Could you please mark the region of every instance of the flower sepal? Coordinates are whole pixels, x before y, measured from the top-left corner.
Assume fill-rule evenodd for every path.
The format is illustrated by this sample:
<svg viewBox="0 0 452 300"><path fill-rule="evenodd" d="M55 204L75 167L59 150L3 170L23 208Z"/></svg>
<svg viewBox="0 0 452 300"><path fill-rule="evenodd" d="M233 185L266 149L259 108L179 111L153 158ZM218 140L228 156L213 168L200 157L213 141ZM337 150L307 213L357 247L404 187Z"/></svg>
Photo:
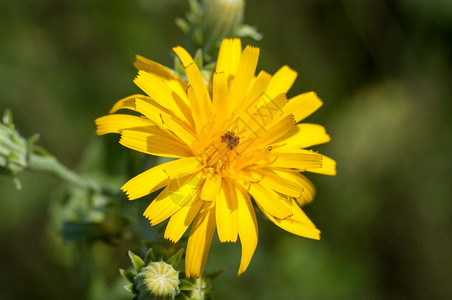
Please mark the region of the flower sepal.
<svg viewBox="0 0 452 300"><path fill-rule="evenodd" d="M213 290L212 281L222 274L224 270L220 270L215 272L203 274L201 277L197 278L181 279L179 287L181 291L179 298L182 299L196 300L213 299L212 294Z"/></svg>

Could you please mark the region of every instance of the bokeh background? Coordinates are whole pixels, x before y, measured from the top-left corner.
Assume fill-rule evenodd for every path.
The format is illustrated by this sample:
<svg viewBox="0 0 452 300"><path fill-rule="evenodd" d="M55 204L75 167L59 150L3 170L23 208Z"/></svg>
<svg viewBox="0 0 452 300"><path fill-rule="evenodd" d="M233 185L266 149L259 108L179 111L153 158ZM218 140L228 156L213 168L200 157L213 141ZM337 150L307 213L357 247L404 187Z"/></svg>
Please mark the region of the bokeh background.
<svg viewBox="0 0 452 300"><path fill-rule="evenodd" d="M248 41L262 49L258 68L272 73L285 63L300 73L290 95L314 89L324 101L324 106L307 120L325 125L332 138L330 143L315 148L337 160L339 174L335 177L309 175L317 188L317 199L304 209L322 231L322 240L318 242L294 236L274 226L263 218L259 219L259 244L248 271L239 278L235 276L240 257L240 245L222 245L214 239L206 269L210 272L224 267L225 271L215 282L215 299L450 299L452 295L452 190L451 183L452 161L452 0L314 0L292 1L249 0L246 5L245 22L259 28L265 39L258 42ZM108 137L96 137L93 120L106 113L116 100L139 91L131 82L136 72L131 63L137 53L167 65L173 65L171 46L186 44L184 36L174 23L175 17L183 17L188 8L187 1L129 0L30 1L0 1L0 110L11 108L17 128L24 137L40 132L40 142L66 166L78 168L88 145ZM90 294L92 299L130 299L117 275L117 269L128 267L127 245L108 245L98 242L94 247L99 259L90 261L76 260L77 250L68 242L59 242L52 224L52 202L61 183L50 176L25 173L19 175L23 188L18 192L10 177L0 176L0 299L85 299L77 266L98 263L98 284ZM115 142L115 136L109 146L119 154L129 151ZM136 218L143 218L137 209Z"/></svg>

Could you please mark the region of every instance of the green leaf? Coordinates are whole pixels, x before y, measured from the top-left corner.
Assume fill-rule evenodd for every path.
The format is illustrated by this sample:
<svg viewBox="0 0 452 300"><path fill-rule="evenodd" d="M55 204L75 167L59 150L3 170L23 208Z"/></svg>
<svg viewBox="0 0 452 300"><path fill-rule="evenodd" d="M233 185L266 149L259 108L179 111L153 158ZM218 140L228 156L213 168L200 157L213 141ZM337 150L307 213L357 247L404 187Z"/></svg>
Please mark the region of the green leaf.
<svg viewBox="0 0 452 300"><path fill-rule="evenodd" d="M179 293L176 297L176 299L185 300L190 300L190 298L184 293L183 292Z"/></svg>
<svg viewBox="0 0 452 300"><path fill-rule="evenodd" d="M221 270L220 270L213 272L207 274L206 277L208 277L212 280L213 280L219 277L224 271L222 268Z"/></svg>
<svg viewBox="0 0 452 300"><path fill-rule="evenodd" d="M201 47L203 45L204 39L203 35L200 29L198 28L194 30L193 35L192 37L194 42L195 42L197 46Z"/></svg>
<svg viewBox="0 0 452 300"><path fill-rule="evenodd" d="M174 58L174 69L179 76L182 76L184 73L183 66L180 60L176 55Z"/></svg>
<svg viewBox="0 0 452 300"><path fill-rule="evenodd" d="M145 257L145 260L144 261L146 265L150 263L151 262L156 260L152 248L149 248L149 249Z"/></svg>
<svg viewBox="0 0 452 300"><path fill-rule="evenodd" d="M175 21L176 25L181 29L184 34L188 34L190 30L190 26L188 22L185 20L181 18L177 18Z"/></svg>
<svg viewBox="0 0 452 300"><path fill-rule="evenodd" d="M181 248L173 255L166 260L167 263L172 265L175 269L177 268L182 258L182 257L184 250L185 249Z"/></svg>
<svg viewBox="0 0 452 300"><path fill-rule="evenodd" d="M201 5L198 1L194 0L189 0L189 3L190 11L196 15L199 15L201 13L202 9Z"/></svg>
<svg viewBox="0 0 452 300"><path fill-rule="evenodd" d="M124 278L129 281L129 282L134 283L134 278L136 275L136 274L130 271L127 271L123 269L119 269L120 273L122 276Z"/></svg>
<svg viewBox="0 0 452 300"><path fill-rule="evenodd" d="M236 36L241 38L245 37L249 37L253 39L258 41L262 39L263 37L263 35L257 31L258 30L254 27L248 26L250 25L243 24L238 27L236 31Z"/></svg>
<svg viewBox="0 0 452 300"><path fill-rule="evenodd" d="M202 50L201 48L197 50L194 57L194 61L196 65L197 65L200 70L203 69L203 55Z"/></svg>
<svg viewBox="0 0 452 300"><path fill-rule="evenodd" d="M124 288L128 291L132 293L136 293L134 291L135 289L134 284L129 284L131 285L124 285Z"/></svg>
<svg viewBox="0 0 452 300"><path fill-rule="evenodd" d="M128 254L137 272L139 272L141 268L145 266L145 264L143 260L138 256L132 252L130 251L129 250Z"/></svg>
<svg viewBox="0 0 452 300"><path fill-rule="evenodd" d="M13 128L13 123L12 114L10 109L6 109L3 116L2 121L2 123L9 127L9 128Z"/></svg>
<svg viewBox="0 0 452 300"><path fill-rule="evenodd" d="M14 176L13 179L13 183L14 181L17 190L21 190L22 189L22 185L20 181L17 176Z"/></svg>
<svg viewBox="0 0 452 300"><path fill-rule="evenodd" d="M179 289L181 290L185 290L189 291L190 290L194 290L198 288L194 283L186 279L182 279L180 280Z"/></svg>

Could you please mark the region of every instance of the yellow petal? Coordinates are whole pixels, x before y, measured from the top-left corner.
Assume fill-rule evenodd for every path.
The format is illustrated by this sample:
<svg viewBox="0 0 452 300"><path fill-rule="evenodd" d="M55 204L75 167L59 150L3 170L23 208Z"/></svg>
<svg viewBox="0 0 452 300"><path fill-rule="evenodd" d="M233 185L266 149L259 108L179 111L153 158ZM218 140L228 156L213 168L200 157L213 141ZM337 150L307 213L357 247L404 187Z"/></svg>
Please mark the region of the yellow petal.
<svg viewBox="0 0 452 300"><path fill-rule="evenodd" d="M297 76L297 72L285 65L278 70L272 77L269 85L265 93L271 98L275 97L282 93L287 93L293 84Z"/></svg>
<svg viewBox="0 0 452 300"><path fill-rule="evenodd" d="M264 71L261 71L258 75L247 95L243 102L238 109L243 108L245 114L250 115L256 111L263 103L267 103L273 98L270 98L264 93L271 79L271 75Z"/></svg>
<svg viewBox="0 0 452 300"><path fill-rule="evenodd" d="M236 242L238 234L238 223L237 196L235 188L228 180L223 180L221 185L221 189L216 201L216 220L218 236L221 242Z"/></svg>
<svg viewBox="0 0 452 300"><path fill-rule="evenodd" d="M139 117L130 115L118 114L112 114L114 115L109 115L98 118L95 121L96 127L96 135L103 135L109 133L120 133L123 129L142 127L153 125L154 123L144 118Z"/></svg>
<svg viewBox="0 0 452 300"><path fill-rule="evenodd" d="M175 134L182 141L191 147L194 141L194 133L191 129L181 122L176 118L171 117L164 109L157 104L152 102L148 102L141 99L135 99L135 104L136 110L144 115L148 118L153 121L161 127L169 130Z"/></svg>
<svg viewBox="0 0 452 300"><path fill-rule="evenodd" d="M288 196L298 198L302 196L303 194L304 187L296 183L298 182L288 180L279 176L279 174L264 169L260 169L253 172L257 173L259 179L259 183L264 186L277 192Z"/></svg>
<svg viewBox="0 0 452 300"><path fill-rule="evenodd" d="M190 157L188 158L182 158L159 165L148 170L136 176L123 185L121 188L128 196L129 200L133 200L145 196L167 185L171 179L179 178L196 172L202 167L196 157Z"/></svg>
<svg viewBox="0 0 452 300"><path fill-rule="evenodd" d="M193 90L200 108L201 116L204 125L210 119L211 113L211 105L212 105L209 93L207 89L206 85L197 65L195 63L189 53L182 47L179 46L172 49L178 56L182 62L189 84L193 87ZM194 104L192 100L190 104Z"/></svg>
<svg viewBox="0 0 452 300"><path fill-rule="evenodd" d="M149 126L135 129L125 130L121 130L121 136L120 143L124 146L140 152L158 156L179 158L180 157L186 157L193 156L192 151L185 145L179 142L179 139L169 132L163 130L157 126Z"/></svg>
<svg viewBox="0 0 452 300"><path fill-rule="evenodd" d="M249 192L253 197L256 203L258 203L265 211L279 219L285 219L291 216L292 212L283 204L284 200L283 198L273 191L269 189L258 183L253 183L255 184L250 184Z"/></svg>
<svg viewBox="0 0 452 300"><path fill-rule="evenodd" d="M290 198L283 202L287 207L289 209L293 212L293 216L285 219L280 219L276 218L270 214L262 207L258 204L259 207L264 214L276 225L285 230L294 234L308 238L319 240L320 238L320 232L292 198Z"/></svg>
<svg viewBox="0 0 452 300"><path fill-rule="evenodd" d="M156 62L139 55L136 55L135 60L133 64L138 70L142 70L155 75L165 80L172 80L177 81L182 87L183 85L185 90L186 86L186 85L184 81L175 75L166 67Z"/></svg>
<svg viewBox="0 0 452 300"><path fill-rule="evenodd" d="M253 206L250 200L247 192L240 187L236 187L237 197L238 214L239 230L239 235L241 243L242 250L241 261L238 273L236 274L238 275L242 274L248 267L255 250L257 246L258 240L258 227L256 217Z"/></svg>
<svg viewBox="0 0 452 300"><path fill-rule="evenodd" d="M294 97L290 99L288 103L282 110L286 113L292 113L297 121L298 122L304 119L310 115L314 112L320 107L322 106L323 102L320 100L315 92L307 92Z"/></svg>
<svg viewBox="0 0 452 300"><path fill-rule="evenodd" d="M199 199L195 200L191 205L185 205L178 211L173 215L171 217L167 225L165 232L164 237L174 243L178 242L188 228L199 211L201 207L204 202Z"/></svg>
<svg viewBox="0 0 452 300"><path fill-rule="evenodd" d="M137 98L145 100L145 101L150 100L150 98L142 95L136 94L129 96L117 101L109 112L111 114L112 114L122 109L133 110L135 110L135 99Z"/></svg>
<svg viewBox="0 0 452 300"><path fill-rule="evenodd" d="M213 108L217 115L215 116L218 118L224 119L224 112L226 111L228 91L228 87L227 74L223 72L219 73L214 73L213 78ZM216 121L221 122L221 119Z"/></svg>
<svg viewBox="0 0 452 300"><path fill-rule="evenodd" d="M241 56L235 77L231 83L230 92L230 101L228 106L229 110L228 112L230 113L235 110L239 107L248 91L254 78L254 76L257 65L259 54L259 48L247 46L243 52L242 56Z"/></svg>
<svg viewBox="0 0 452 300"><path fill-rule="evenodd" d="M180 209L185 206L191 206L194 200L198 197L200 176L201 175L197 174L171 180L169 184L150 204L145 211L143 215L150 221L151 225L156 225L170 217Z"/></svg>
<svg viewBox="0 0 452 300"><path fill-rule="evenodd" d="M138 70L142 70L155 75L161 78L161 80L165 82L171 90L175 92L186 104L187 100L185 92L187 88L187 84L182 79L175 75L166 67L158 63L145 58L139 55L137 55L135 60L134 65Z"/></svg>
<svg viewBox="0 0 452 300"><path fill-rule="evenodd" d="M201 199L207 201L212 201L216 199L219 193L222 181L221 176L209 176L211 175L207 176L201 192Z"/></svg>
<svg viewBox="0 0 452 300"><path fill-rule="evenodd" d="M143 71L139 71L138 76L134 80L135 84L139 87L150 96L150 98L158 104L167 109L166 112L184 121L189 124L191 120L191 113L189 108L186 102L176 93L175 93L167 83L169 81L164 81L159 77L153 74Z"/></svg>
<svg viewBox="0 0 452 300"><path fill-rule="evenodd" d="M193 91L200 109L200 120L203 125L210 121L212 113L212 105L210 97L206 85L202 76L196 64L194 62L185 68L185 72L189 81L190 85L193 89ZM193 104L193 100L189 103Z"/></svg>
<svg viewBox="0 0 452 300"><path fill-rule="evenodd" d="M193 223L188 242L185 263L185 271L187 278L194 277L200 277L205 266L210 246L215 229L215 203L212 201L204 203L200 211L197 215Z"/></svg>
<svg viewBox="0 0 452 300"><path fill-rule="evenodd" d="M279 152L275 154L276 158L271 165L271 167L287 168L292 169L296 169L302 171L309 169L317 169L322 167L322 160L323 156L319 154L312 151L306 150L294 150L290 149L291 152Z"/></svg>
<svg viewBox="0 0 452 300"><path fill-rule="evenodd" d="M336 175L336 162L332 159L326 156L322 155L322 166L319 168L309 168L305 171L307 171L320 174L334 176Z"/></svg>
<svg viewBox="0 0 452 300"><path fill-rule="evenodd" d="M275 133L279 136L281 135L280 128L287 126L289 127L284 130L289 130L295 123L292 116L290 114L285 117L287 118L279 118L279 122L275 123L271 121L281 116L282 114L282 107L287 103L287 99L284 94L282 94L267 102L256 108L249 107L240 114L238 128L240 138L241 138L238 151L242 152L251 146L254 148L261 146ZM247 114L249 110L251 113Z"/></svg>
<svg viewBox="0 0 452 300"><path fill-rule="evenodd" d="M330 141L330 136L326 132L325 128L321 125L306 123L298 124L285 135L272 143L275 144L283 144L283 148L305 148L325 143Z"/></svg>
<svg viewBox="0 0 452 300"><path fill-rule="evenodd" d="M289 132L293 128L296 123L293 115L290 114L272 126L258 132L258 137L252 144L250 149L254 149L260 147L269 145Z"/></svg>
<svg viewBox="0 0 452 300"><path fill-rule="evenodd" d="M266 129L270 127L277 123L271 122L276 119L280 121L285 118L280 118L283 114L282 108L286 105L288 101L285 94L281 94L276 97L270 100L264 97L260 103L255 105L250 105L241 113L240 117L244 126L243 130L248 130L251 134L257 137L261 135Z"/></svg>
<svg viewBox="0 0 452 300"><path fill-rule="evenodd" d="M296 200L300 206L307 204L312 202L315 196L316 192L315 187L311 181L303 175L297 172L291 171L271 170L285 182L290 182L296 185L302 189L302 193L301 197L296 198Z"/></svg>
<svg viewBox="0 0 452 300"><path fill-rule="evenodd" d="M223 39L220 48L216 68L216 72L224 72L228 78L232 74L236 73L240 58L241 54L241 43L240 39L237 38L233 39Z"/></svg>

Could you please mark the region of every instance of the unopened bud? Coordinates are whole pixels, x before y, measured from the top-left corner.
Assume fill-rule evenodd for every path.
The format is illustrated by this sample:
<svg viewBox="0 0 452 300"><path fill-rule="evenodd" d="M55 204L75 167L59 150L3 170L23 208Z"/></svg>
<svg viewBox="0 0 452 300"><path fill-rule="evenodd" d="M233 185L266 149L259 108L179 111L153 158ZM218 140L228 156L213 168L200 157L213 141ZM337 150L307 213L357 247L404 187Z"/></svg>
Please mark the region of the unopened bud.
<svg viewBox="0 0 452 300"><path fill-rule="evenodd" d="M179 292L179 273L169 264L161 261L159 262L152 262L147 266L142 268L135 278L136 286L138 293L138 300L165 299L174 299Z"/></svg>
<svg viewBox="0 0 452 300"><path fill-rule="evenodd" d="M28 140L22 137L16 130L13 124L11 112L7 109L0 123L0 173L8 174L13 176L27 168L29 159L30 148L36 139L36 136ZM18 187L19 189L19 184L17 180Z"/></svg>
<svg viewBox="0 0 452 300"><path fill-rule="evenodd" d="M238 26L242 24L244 15L244 7L245 5L244 0L203 0L202 4L203 10L203 16L202 31L205 38L203 48L207 53L217 43L221 42L222 39L226 37L234 37Z"/></svg>

